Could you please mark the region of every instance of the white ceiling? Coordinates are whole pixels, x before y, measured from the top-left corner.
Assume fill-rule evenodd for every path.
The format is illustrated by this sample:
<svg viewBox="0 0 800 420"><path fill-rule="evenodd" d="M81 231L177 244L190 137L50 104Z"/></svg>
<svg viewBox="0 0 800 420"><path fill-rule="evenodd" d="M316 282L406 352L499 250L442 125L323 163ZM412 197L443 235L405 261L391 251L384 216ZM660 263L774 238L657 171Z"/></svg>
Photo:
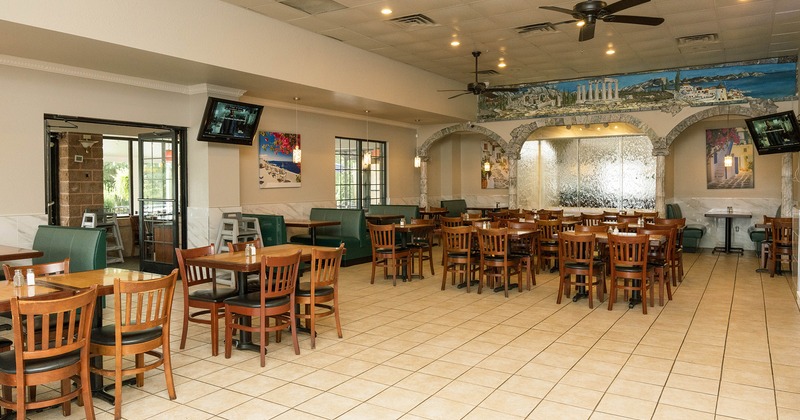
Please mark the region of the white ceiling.
<svg viewBox="0 0 800 420"><path fill-rule="evenodd" d="M546 22L559 22L571 19L569 15L538 8L547 5L571 9L577 0L337 0L345 9L311 15L283 4L278 0L223 0L292 25L337 39L347 44L465 83L473 80L474 64L470 51L477 49L484 52L479 70L495 69L499 75L480 77L492 85L500 85L576 78L605 74L613 74L783 56L796 56L800 47L800 0L655 0L625 10L616 14L664 17L665 23L656 27L616 23L597 22L595 39L578 43L578 28L573 24L558 25L555 32L518 33L516 27ZM432 26L404 28L392 23L390 19L418 13L424 14L436 23ZM680 47L675 38L718 33L718 42ZM508 65L504 70L497 67L499 57L504 57ZM448 45L455 36L462 43L457 48ZM388 18L380 13L385 6L394 12ZM612 57L604 54L609 45L617 51ZM313 5L321 0L304 0Z"/></svg>

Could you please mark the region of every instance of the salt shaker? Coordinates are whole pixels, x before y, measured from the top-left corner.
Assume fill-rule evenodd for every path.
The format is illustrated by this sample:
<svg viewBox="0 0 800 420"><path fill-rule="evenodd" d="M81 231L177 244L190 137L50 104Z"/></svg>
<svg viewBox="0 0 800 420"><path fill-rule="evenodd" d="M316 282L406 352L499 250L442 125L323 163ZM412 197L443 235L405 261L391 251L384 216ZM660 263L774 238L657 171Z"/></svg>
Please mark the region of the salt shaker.
<svg viewBox="0 0 800 420"><path fill-rule="evenodd" d="M20 287L24 285L25 283L21 270L17 269L13 277L13 283L15 287Z"/></svg>
<svg viewBox="0 0 800 420"><path fill-rule="evenodd" d="M401 218L400 221L400 226L403 227L405 226L405 218Z"/></svg>
<svg viewBox="0 0 800 420"><path fill-rule="evenodd" d="M35 284L35 277L34 273L32 269L28 269L26 275L26 281L28 286L34 286Z"/></svg>

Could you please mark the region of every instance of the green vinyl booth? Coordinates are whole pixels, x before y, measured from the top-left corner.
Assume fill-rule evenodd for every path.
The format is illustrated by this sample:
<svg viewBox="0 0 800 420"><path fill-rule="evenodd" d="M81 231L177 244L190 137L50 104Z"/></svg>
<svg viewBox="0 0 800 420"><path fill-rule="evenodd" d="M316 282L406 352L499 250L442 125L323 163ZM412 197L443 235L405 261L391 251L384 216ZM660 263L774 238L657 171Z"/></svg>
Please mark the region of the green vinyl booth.
<svg viewBox="0 0 800 420"><path fill-rule="evenodd" d="M32 259L32 264L39 264L60 261L70 257L70 272L80 272L106 268L106 229L42 225L37 228L32 247L33 249L43 252L44 256Z"/></svg>
<svg viewBox="0 0 800 420"><path fill-rule="evenodd" d="M696 252L699 248L701 239L707 231L707 226L696 224L691 225L687 224L684 229L683 234L683 247L686 252ZM666 211L667 213L666 218L671 219L678 219L683 218L682 212L678 203L666 204Z"/></svg>
<svg viewBox="0 0 800 420"><path fill-rule="evenodd" d="M347 266L371 261L372 254L371 243L368 232L364 211L359 209L311 208L309 220L322 220L339 221L340 225L319 227L316 232L317 245L323 246L336 247L342 242L345 246L345 252L342 259L342 265ZM311 245L311 234L305 233L291 236L290 242L302 244Z"/></svg>

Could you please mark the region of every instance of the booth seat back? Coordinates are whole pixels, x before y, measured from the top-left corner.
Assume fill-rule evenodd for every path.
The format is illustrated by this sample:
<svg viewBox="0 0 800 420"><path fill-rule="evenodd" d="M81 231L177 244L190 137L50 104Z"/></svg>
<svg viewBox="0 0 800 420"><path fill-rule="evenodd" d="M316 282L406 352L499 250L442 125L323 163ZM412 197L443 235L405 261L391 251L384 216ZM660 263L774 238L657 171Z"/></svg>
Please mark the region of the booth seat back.
<svg viewBox="0 0 800 420"><path fill-rule="evenodd" d="M467 212L467 205L465 199L456 199L452 200L441 200L441 207L448 209L447 217L456 217L462 214Z"/></svg>
<svg viewBox="0 0 800 420"><path fill-rule="evenodd" d="M388 215L403 215L406 223L410 223L412 219L419 219L419 207L414 205L370 205L369 210L369 214Z"/></svg>
<svg viewBox="0 0 800 420"><path fill-rule="evenodd" d="M688 252L696 252L700 245L700 242L707 230L707 226L696 224L687 224L684 229L683 236L683 247ZM682 212L680 206L676 203L666 204L667 219L683 218Z"/></svg>
<svg viewBox="0 0 800 420"><path fill-rule="evenodd" d="M317 236L351 237L358 238L362 243L365 239L369 244L365 215L363 209L345 209L323 208L312 208L310 212L310 220L328 220L339 221L341 225L333 226L329 226L317 228Z"/></svg>
<svg viewBox="0 0 800 420"><path fill-rule="evenodd" d="M38 229L33 242L33 249L44 252L43 256L32 260L33 264L48 263L70 258L70 272L77 272L106 268L106 230L97 228L85 228L57 226L41 225Z"/></svg>
<svg viewBox="0 0 800 420"><path fill-rule="evenodd" d="M287 232L283 215L251 214L243 214L243 217L250 217L258 219L264 246L269 246L283 244L287 243Z"/></svg>

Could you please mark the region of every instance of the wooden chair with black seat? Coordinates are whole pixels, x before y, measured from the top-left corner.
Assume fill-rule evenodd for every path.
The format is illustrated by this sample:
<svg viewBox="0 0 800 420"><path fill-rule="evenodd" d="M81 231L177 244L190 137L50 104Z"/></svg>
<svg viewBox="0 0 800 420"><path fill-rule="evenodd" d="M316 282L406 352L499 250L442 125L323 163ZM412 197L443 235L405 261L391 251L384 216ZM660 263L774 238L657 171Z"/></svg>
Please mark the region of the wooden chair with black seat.
<svg viewBox="0 0 800 420"><path fill-rule="evenodd" d="M432 253L433 232L435 227L435 222L431 219L411 219L411 225L424 225L430 228L417 231L412 231L411 237L411 241L408 246L411 252L412 264L412 272L413 270L415 255L419 265L419 272L420 278L424 278L423 271L424 261L429 261L431 275L435 275Z"/></svg>
<svg viewBox="0 0 800 420"><path fill-rule="evenodd" d="M539 274L539 268L536 262L538 235L538 228L536 222L522 222L509 220L506 227L510 229L531 231L533 234L519 236L510 238L510 250L511 254L521 259L521 263L524 267L527 277L529 280L527 284L529 291L532 285L536 285L536 274Z"/></svg>
<svg viewBox="0 0 800 420"><path fill-rule="evenodd" d="M557 238L562 230L562 221L559 219L554 219L550 220L539 220L537 224L539 231L537 260L541 269L549 267L555 267L558 260L558 242ZM548 262L547 266L544 262Z"/></svg>
<svg viewBox="0 0 800 420"><path fill-rule="evenodd" d="M375 271L377 267L383 267L384 278L388 278L388 271L391 267L393 274L393 286L396 286L396 282L398 273L404 265L405 271L409 276L410 281L411 265L411 252L409 248L396 244L396 232L393 224L383 225L377 225L368 223L368 227L372 244L372 262L371 279L370 283L374 285L375 275Z"/></svg>
<svg viewBox="0 0 800 420"><path fill-rule="evenodd" d="M440 229L447 227L459 227L464 226L464 220L460 217L451 217L441 216L439 219L440 225ZM444 252L442 255L442 265L444 265Z"/></svg>
<svg viewBox="0 0 800 420"><path fill-rule="evenodd" d="M772 241L770 245L769 266L770 277L774 277L776 271L781 271L781 265L785 262L791 263L794 258L792 248L792 235L793 223L791 218L776 218L772 218Z"/></svg>
<svg viewBox="0 0 800 420"><path fill-rule="evenodd" d="M604 210L602 214L603 214L605 222L606 221L616 221L616 220L619 215L619 211L606 211Z"/></svg>
<svg viewBox="0 0 800 420"><path fill-rule="evenodd" d="M237 294L237 289L220 286L216 280L216 270L211 268L203 267L192 264L189 260L215 254L214 245L188 249L175 248L182 281L183 297L183 320L181 336L180 349L185 349L189 322L200 324L209 325L211 330L211 350L212 356L218 355L219 323L224 313L224 300Z"/></svg>
<svg viewBox="0 0 800 420"><path fill-rule="evenodd" d="M638 211L634 210L634 216L643 218L645 223L654 223L655 218L657 218L659 214L658 211Z"/></svg>
<svg viewBox="0 0 800 420"><path fill-rule="evenodd" d="M681 282L684 276L683 249L683 234L685 226L685 218L673 219L656 218L653 224L646 224L644 228L649 228L653 227L657 228L662 227L668 227L674 230L674 247L671 258L671 264L672 286L677 287L677 282Z"/></svg>
<svg viewBox="0 0 800 420"><path fill-rule="evenodd" d="M318 319L329 316L334 316L337 333L339 338L343 338L339 313L338 294L338 280L344 248L344 243L334 250L313 248L310 264L310 281L300 283L295 292L295 304L304 309L304 312L295 314L299 320L305 320L311 336L311 348L315 349L316 327Z"/></svg>
<svg viewBox="0 0 800 420"><path fill-rule="evenodd" d="M517 275L517 286L520 293L522 289L521 265L520 258L510 255L507 228L490 228L488 229L478 229L477 233L479 241L480 257L480 274L479 293L481 293L485 278L485 282L488 287L496 287L497 282L502 282L504 290L505 297L508 297L508 291L510 284L510 278L515 272Z"/></svg>
<svg viewBox="0 0 800 420"><path fill-rule="evenodd" d="M608 305L608 310L612 310L617 296L618 289L624 290L624 298L628 300L628 292L638 292L641 298L643 314L647 314L647 307L645 303L648 289L647 281L653 277L654 267L648 265L648 249L650 238L646 235L620 235L608 234L609 252L609 262L611 269ZM622 281L622 286L618 283Z"/></svg>
<svg viewBox="0 0 800 420"><path fill-rule="evenodd" d="M114 359L114 368L92 367L90 372L113 378L115 391L114 410L115 419L121 419L123 376L135 375L137 388L144 386L144 372L163 367L167 391L170 400L174 400L176 396L173 378L170 348L170 326L172 305L178 272L175 268L169 275L151 280L123 281L119 279L114 279L114 322L92 330L90 352L92 356L110 357ZM135 365L129 366L125 360L133 355Z"/></svg>
<svg viewBox="0 0 800 420"><path fill-rule="evenodd" d="M639 229L639 234L646 235L652 238L649 247L648 266L654 268L654 277L650 284L650 306L654 307L654 288L656 283L658 283L659 301L659 306L664 306L664 293L666 287L666 293L668 300L672 300L672 290L669 275L674 276L675 272L672 262L675 249L675 230L673 226L648 224L645 228ZM667 239L662 243L655 245L652 240L654 235L665 236ZM676 283L673 277L672 284Z"/></svg>
<svg viewBox="0 0 800 420"><path fill-rule="evenodd" d="M473 228L470 226L460 226L450 227L444 226L442 230L443 258L444 259L441 290L445 290L447 275L450 274L452 284L456 285L456 274L459 278L459 284L464 284L469 294L470 288L473 281L475 272L478 271L478 266L480 262L480 254L476 247L473 246Z"/></svg>
<svg viewBox="0 0 800 420"><path fill-rule="evenodd" d="M619 215L617 218L617 223L622 224L626 229L619 229L620 232L635 232L635 229L628 227L631 225L637 225L639 221L640 217L631 215Z"/></svg>
<svg viewBox="0 0 800 420"><path fill-rule="evenodd" d="M765 226L764 231L764 239L761 244L761 249L756 251L760 251L760 256L762 263L762 268L767 269L769 264L769 257L771 253L771 247L773 234L772 233L772 221L776 218L764 214L763 218L763 222Z"/></svg>
<svg viewBox="0 0 800 420"><path fill-rule="evenodd" d="M63 259L65 260L48 263L37 264L18 266L11 266L7 264L3 264L3 271L6 278L9 282L13 281L14 270L20 270L24 276L30 268L33 272L35 277L46 277L51 275L66 274L70 273L70 258ZM43 326L41 317L34 317L34 328L35 334L40 335ZM28 387L29 399L34 402L36 398L36 385L32 385ZM50 329L54 331L57 326L57 320L51 316L49 323ZM11 312L0 314L2 317L11 317ZM24 331L27 335L28 324L23 325ZM0 346L2 346L3 342L0 342Z"/></svg>
<svg viewBox="0 0 800 420"><path fill-rule="evenodd" d="M71 413L71 400L77 397L79 405L83 405L86 419L95 419L91 389L89 364L90 358L90 337L97 295L97 285L71 296L52 299L11 299L14 350L0 353L0 384L2 388L0 406L8 410L15 410L17 420L24 420L28 411L62 404L62 414L68 417ZM60 392L45 400L26 399L23 392L17 392L16 400L12 398L11 388L21 389L60 381ZM35 334L25 333L36 320L43 318L54 327ZM70 320L63 323L57 320Z"/></svg>
<svg viewBox="0 0 800 420"><path fill-rule="evenodd" d="M259 338L260 361L261 367L265 367L265 360L268 332L275 332L280 342L280 331L291 329L292 338L295 354L299 355L300 351L297 339L297 324L295 306L296 302L295 285L301 260L301 250L288 255L262 256L259 273L260 279L260 289L256 292L249 293L242 297L237 296L226 299L225 304L225 358L231 358L233 335L234 330L241 330L258 334ZM247 325L240 321L246 318L258 318L257 322ZM275 325L271 325L270 319L275 320Z"/></svg>
<svg viewBox="0 0 800 420"><path fill-rule="evenodd" d="M584 293L589 302L589 307L593 309L593 289L595 289L599 300L603 303L606 290L605 275L605 263L595 257L596 245L596 238L594 233L588 232L579 233L563 232L558 236L559 250L559 288L557 296L557 304L561 304L562 296L569 297L573 286L577 288L575 297L572 301L577 301Z"/></svg>
<svg viewBox="0 0 800 420"><path fill-rule="evenodd" d="M605 219L604 215L602 214L581 213L580 218L581 216L581 223L586 226L596 226L601 224Z"/></svg>

